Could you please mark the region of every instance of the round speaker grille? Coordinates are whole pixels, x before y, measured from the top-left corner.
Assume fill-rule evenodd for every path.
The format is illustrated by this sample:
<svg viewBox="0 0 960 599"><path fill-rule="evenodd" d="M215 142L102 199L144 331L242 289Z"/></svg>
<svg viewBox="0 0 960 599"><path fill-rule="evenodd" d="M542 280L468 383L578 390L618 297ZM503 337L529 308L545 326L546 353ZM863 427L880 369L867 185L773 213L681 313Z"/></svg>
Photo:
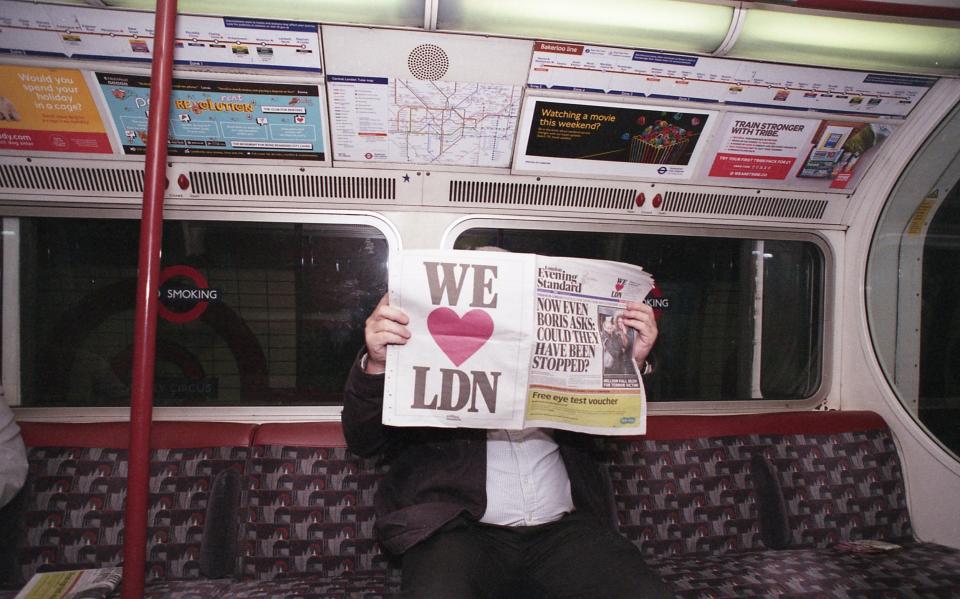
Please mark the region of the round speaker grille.
<svg viewBox="0 0 960 599"><path fill-rule="evenodd" d="M449 66L449 59L445 51L439 46L432 44L421 44L414 48L410 53L408 57L408 67L412 75L418 79L423 80L440 80L446 73Z"/></svg>

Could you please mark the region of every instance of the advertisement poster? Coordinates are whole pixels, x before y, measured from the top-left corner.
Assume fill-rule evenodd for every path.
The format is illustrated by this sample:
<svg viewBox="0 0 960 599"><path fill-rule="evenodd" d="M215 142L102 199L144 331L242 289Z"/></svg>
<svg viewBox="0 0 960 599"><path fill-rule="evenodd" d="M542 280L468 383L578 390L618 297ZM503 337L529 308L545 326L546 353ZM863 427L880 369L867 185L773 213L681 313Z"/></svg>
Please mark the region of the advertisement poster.
<svg viewBox="0 0 960 599"><path fill-rule="evenodd" d="M387 425L513 429L544 427L608 435L644 433L646 421L646 395L637 362L636 332L623 320L627 302L642 302L653 287L653 278L639 266L615 262L490 251L418 250L402 252L390 269L391 305L401 307L409 317L410 338L406 344L388 346L382 420Z"/></svg>
<svg viewBox="0 0 960 599"><path fill-rule="evenodd" d="M805 119L753 114L730 113L726 116L718 131L717 149L704 178L726 182L740 182L763 181L765 185L783 183L780 187L816 191L853 191L874 158L878 148L893 132L895 126L884 123L870 123L836 120Z"/></svg>
<svg viewBox="0 0 960 599"><path fill-rule="evenodd" d="M769 64L721 58L576 44L540 41L535 43L528 81L528 87L648 98L652 100L690 100L738 106L814 111L840 114L905 118L939 79L935 76L877 73L777 64Z"/></svg>
<svg viewBox="0 0 960 599"><path fill-rule="evenodd" d="M796 165L807 153L809 141L819 124L820 120L774 117L765 115L732 113L727 115L719 129L722 135L720 148L714 157L709 173L709 177L767 180L785 180L790 174Z"/></svg>
<svg viewBox="0 0 960 599"><path fill-rule="evenodd" d="M855 175L859 178L874 156L876 147L889 137L892 131L891 127L883 124L834 121L825 120L821 124L814 136L810 152L797 175L802 178L818 179L829 182L829 188L843 190L855 187L854 181Z"/></svg>
<svg viewBox="0 0 960 599"><path fill-rule="evenodd" d="M0 64L0 149L7 150L96 153L111 153L112 149L103 123L81 72L76 70L37 68Z"/></svg>
<svg viewBox="0 0 960 599"><path fill-rule="evenodd" d="M94 60L150 62L153 56L155 19L153 12L122 11L100 8L0 0L0 53L7 53ZM318 72L322 70L318 24L259 19L189 15L179 14L176 21L174 63L196 66L220 66L311 71Z"/></svg>
<svg viewBox="0 0 960 599"><path fill-rule="evenodd" d="M322 98L317 85L181 79L174 79L171 97L168 150L171 155L284 159L325 160ZM146 154L148 112L150 104L150 80L148 76L102 73L96 73L125 153L130 154Z"/></svg>
<svg viewBox="0 0 960 599"><path fill-rule="evenodd" d="M717 115L711 111L678 110L674 108L528 97L525 102L514 170L519 171L675 179L687 179L692 175Z"/></svg>

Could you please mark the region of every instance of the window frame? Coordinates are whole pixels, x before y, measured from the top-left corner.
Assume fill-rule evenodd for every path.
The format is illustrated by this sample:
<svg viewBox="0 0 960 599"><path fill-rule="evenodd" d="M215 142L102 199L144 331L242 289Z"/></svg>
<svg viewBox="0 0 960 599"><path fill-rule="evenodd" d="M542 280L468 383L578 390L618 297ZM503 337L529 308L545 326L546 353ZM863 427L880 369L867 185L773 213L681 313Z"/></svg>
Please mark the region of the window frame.
<svg viewBox="0 0 960 599"><path fill-rule="evenodd" d="M391 263L402 248L401 236L397 228L385 215L371 211L345 210L265 210L261 208L217 210L209 207L187 208L178 207L165 209L164 221L194 220L227 223L236 222L319 224L371 226L381 233L387 241L388 251L387 258ZM257 405L253 406L171 407L153 407L153 420L254 422L281 421L339 421L342 406L284 406ZM18 419L34 421L76 422L128 421L130 412L129 407L22 407L18 384L15 396L6 395L7 402L15 409ZM1 213L6 225L8 219L33 218L90 218L137 220L142 216L139 208L65 208L30 206L18 207L6 206ZM2 328L5 332L15 331L18 339L20 332L20 312L8 309L6 299L13 295L19 298L19 288L14 292L3 287L4 301ZM15 359L7 354L5 344L2 365L2 376L4 384L19 382L20 376L19 366L20 348L17 342ZM5 245L3 256L5 268L12 259L19 276L19 252L11 256ZM5 284L9 269L3 268ZM16 363L16 371L8 371Z"/></svg>
<svg viewBox="0 0 960 599"><path fill-rule="evenodd" d="M587 232L640 234L775 240L809 242L818 247L823 257L823 279L822 299L823 305L821 363L821 379L816 391L808 398L800 400L676 401L666 402L649 402L648 407L650 414L722 414L816 409L826 407L832 386L834 362L834 349L837 332L834 328L836 260L833 243L819 230L793 230L722 225L646 222L627 223L623 222L613 223L586 215L574 222L567 218L516 216L469 215L453 220L441 236L440 248L452 249L458 237L469 229L482 228L508 228Z"/></svg>
<svg viewBox="0 0 960 599"><path fill-rule="evenodd" d="M955 473L960 473L960 449L948 446L927 424L928 420L920 417L920 369L922 336L923 264L930 226L951 191L960 185L960 152L955 141L960 130L960 104L953 104L913 151L888 190L872 222L866 242L862 297L867 346L872 355L880 385L890 392L883 395L888 406L908 427L914 437L943 465ZM907 267L918 261L922 267L915 269Z"/></svg>

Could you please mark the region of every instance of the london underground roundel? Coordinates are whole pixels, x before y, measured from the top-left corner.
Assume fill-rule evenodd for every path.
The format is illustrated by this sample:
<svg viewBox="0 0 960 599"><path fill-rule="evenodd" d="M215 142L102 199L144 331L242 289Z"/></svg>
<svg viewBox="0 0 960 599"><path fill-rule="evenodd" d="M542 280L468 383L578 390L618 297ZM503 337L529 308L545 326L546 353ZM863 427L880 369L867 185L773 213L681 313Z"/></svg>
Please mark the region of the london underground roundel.
<svg viewBox="0 0 960 599"><path fill-rule="evenodd" d="M219 290L211 288L205 276L194 268L186 265L176 265L165 268L161 273L159 282L160 292L160 300L158 311L161 317L170 322L180 324L192 321L200 317L208 307L210 303L220 301L221 295ZM188 284L180 283L185 279Z"/></svg>
<svg viewBox="0 0 960 599"><path fill-rule="evenodd" d="M654 316L659 321L665 310L669 308L670 299L663 294L662 290L658 287L654 286L647 297L644 301L645 303L653 308Z"/></svg>

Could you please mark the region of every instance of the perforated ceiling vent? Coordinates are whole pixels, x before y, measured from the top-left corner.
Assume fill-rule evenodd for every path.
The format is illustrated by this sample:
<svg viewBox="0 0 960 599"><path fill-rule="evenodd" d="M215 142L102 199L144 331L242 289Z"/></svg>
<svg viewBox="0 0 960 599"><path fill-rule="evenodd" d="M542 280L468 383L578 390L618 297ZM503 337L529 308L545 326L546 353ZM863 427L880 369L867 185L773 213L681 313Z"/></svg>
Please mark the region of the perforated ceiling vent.
<svg viewBox="0 0 960 599"><path fill-rule="evenodd" d="M636 192L631 188L593 187L587 186L489 182L477 181L451 181L449 199L450 203L472 203L506 205L568 207L619 210L629 210L633 205Z"/></svg>
<svg viewBox="0 0 960 599"><path fill-rule="evenodd" d="M822 219L828 204L826 200L754 195L676 192L667 192L662 208L664 213L685 213L767 217L786 219L817 220Z"/></svg>
<svg viewBox="0 0 960 599"><path fill-rule="evenodd" d="M396 180L389 177L367 177L323 175L253 173L218 172L213 171L194 171L188 174L195 193L203 195L228 196L240 198L247 196L254 196L388 200L396 200Z"/></svg>
<svg viewBox="0 0 960 599"><path fill-rule="evenodd" d="M454 180L450 182L448 199L449 203L486 205L573 208L620 211L632 211L635 207L636 189L628 187L598 187L588 186ZM770 195L678 192L665 192L661 212L666 213L737 216L802 220L821 220L828 206L826 199L811 199Z"/></svg>
<svg viewBox="0 0 960 599"><path fill-rule="evenodd" d="M432 44L421 44L414 48L410 53L408 57L408 67L412 75L418 79L434 81L440 79L446 74L449 67L449 59L445 51L439 46Z"/></svg>
<svg viewBox="0 0 960 599"><path fill-rule="evenodd" d="M9 164L0 164L0 188L21 189L36 191L67 191L113 193L143 193L143 168L106 168L42 166Z"/></svg>

